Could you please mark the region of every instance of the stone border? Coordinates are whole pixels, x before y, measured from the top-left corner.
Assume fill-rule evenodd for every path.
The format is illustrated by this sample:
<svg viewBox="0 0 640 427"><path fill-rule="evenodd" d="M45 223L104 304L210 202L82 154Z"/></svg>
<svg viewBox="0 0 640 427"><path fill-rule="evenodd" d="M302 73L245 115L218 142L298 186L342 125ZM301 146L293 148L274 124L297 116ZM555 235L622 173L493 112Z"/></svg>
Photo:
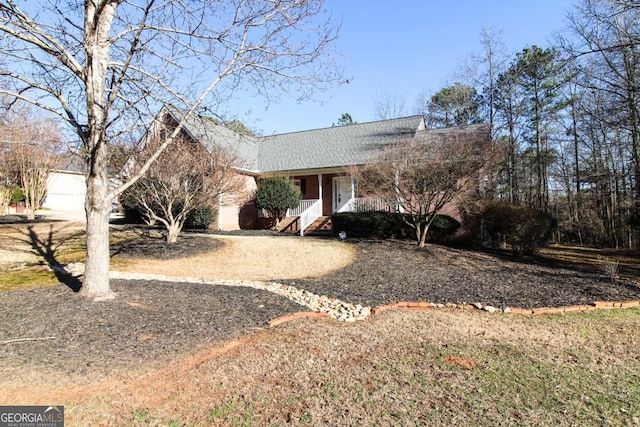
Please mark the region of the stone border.
<svg viewBox="0 0 640 427"><path fill-rule="evenodd" d="M414 311L425 311L433 309L448 308L466 310L481 310L493 313L499 312L501 313L519 315L546 315L607 309L634 308L640 308L640 300L633 300L620 302L596 301L587 305L578 305L554 307L544 307L528 309L506 307L501 310L491 306L484 306L480 303L468 304L455 304L451 303L443 304L438 304L426 302L398 302L375 307L371 311L371 315L376 315L385 311L396 309L406 309ZM323 318L340 320L326 313L313 312L298 312L291 314L278 317L267 322L269 327L273 327L285 323L301 318Z"/></svg>
<svg viewBox="0 0 640 427"><path fill-rule="evenodd" d="M302 317L313 318L330 318L345 322L354 322L364 320L371 315L398 308L422 311L437 308L450 308L470 310L481 310L493 313L498 312L525 315L559 314L560 313L586 311L598 309L608 309L640 307L640 300L612 302L606 301L596 301L590 304L555 307L544 307L528 309L513 307L499 308L479 303L465 304L456 304L452 303L440 304L425 302L397 302L372 308L346 302L324 295L318 295L300 288L275 282L235 280L206 279L190 277L178 277L150 274L126 273L115 271L110 271L110 279L141 280L154 280L229 286L249 287L270 292L286 298L312 310L304 312L298 312L278 317L267 322L270 328ZM84 265L79 262L56 267L62 273L71 275L80 279L84 271Z"/></svg>
<svg viewBox="0 0 640 427"><path fill-rule="evenodd" d="M378 314L385 311L399 308L420 311L436 308L451 308L469 310L483 310L491 313L500 312L510 314L533 315L557 314L561 313L587 311L599 309L605 309L628 308L640 307L640 300L632 300L630 301L615 302L605 301L596 301L591 304L554 307L543 307L528 309L513 307L506 307L501 309L491 306L484 306L480 303L468 304L437 304L425 302L399 302L375 307L372 311L372 314Z"/></svg>

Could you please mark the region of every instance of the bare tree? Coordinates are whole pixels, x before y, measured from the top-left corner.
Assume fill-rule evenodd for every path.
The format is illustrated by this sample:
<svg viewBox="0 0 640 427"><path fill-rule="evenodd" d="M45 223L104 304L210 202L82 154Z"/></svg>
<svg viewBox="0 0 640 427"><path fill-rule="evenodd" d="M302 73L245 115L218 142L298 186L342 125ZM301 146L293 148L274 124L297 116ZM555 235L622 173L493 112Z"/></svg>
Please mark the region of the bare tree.
<svg viewBox="0 0 640 427"><path fill-rule="evenodd" d="M633 246L638 244L638 234L632 228L637 227L640 209L640 100L638 94L640 63L640 31L638 25L640 6L637 2L622 0L582 0L568 17L568 30L557 36L557 42L564 53L579 67L581 78L576 80L576 91L580 91L582 99L573 111L574 133L574 158L581 151L585 153L579 167L576 159L574 181L580 205L580 218L587 208L596 212L601 222L596 229L584 230L587 243L595 235L600 244Z"/></svg>
<svg viewBox="0 0 640 427"><path fill-rule="evenodd" d="M397 206L407 224L414 229L419 248L424 246L429 228L437 213L456 198L473 193L478 188L478 179L483 168L487 163L490 139L488 125L475 125L457 128L432 130L416 138L393 145L369 162L354 171L360 193L382 198L389 206Z"/></svg>
<svg viewBox="0 0 640 427"><path fill-rule="evenodd" d="M17 114L8 115L4 131L5 145L7 149L6 156L7 166L7 184L11 184L10 176L17 177L17 182L23 190L27 219L33 220L46 196L48 181L51 171L55 167L58 155L63 145L62 140L55 121L50 118L38 117L34 119L29 117L30 110L26 109Z"/></svg>
<svg viewBox="0 0 640 427"><path fill-rule="evenodd" d="M496 119L496 106L495 95L498 76L508 68L509 55L504 40L502 30L494 27L485 27L481 29L479 41L481 48L479 52L472 54L469 59L463 61L452 75L451 80L476 89L478 93L480 102L480 113L483 122L488 122L492 132L492 137L495 141L498 136L499 124Z"/></svg>
<svg viewBox="0 0 640 427"><path fill-rule="evenodd" d="M243 183L234 168L238 163L235 158L221 147L212 147L210 152L183 133L180 138L163 151L144 176L127 190L135 199L146 217L153 222L163 224L167 232L166 237L167 243L175 243L190 213L201 207L212 207L222 195L239 193ZM137 160L142 165L164 143L163 132L155 129L145 141L145 145Z"/></svg>
<svg viewBox="0 0 640 427"><path fill-rule="evenodd" d="M486 111L486 116L491 129L492 138L495 139L497 130L496 121L496 102L495 98L497 81L500 74L506 70L507 64L507 55L501 31L495 28L483 28L481 32L480 42L483 49L482 53L474 57L474 61L477 63L479 68L475 84L480 87L484 97L483 104Z"/></svg>
<svg viewBox="0 0 640 427"><path fill-rule="evenodd" d="M405 116L407 114L406 101L403 95L386 91L379 93L374 100L374 109L376 117L380 120L392 119Z"/></svg>
<svg viewBox="0 0 640 427"><path fill-rule="evenodd" d="M0 0L0 51L7 60L0 64L0 73L8 82L0 91L12 99L22 100L55 113L76 131L87 157L88 171L85 207L87 216L87 254L82 293L94 301L114 298L109 283L109 214L113 197L128 188L148 170L161 153L178 135L189 116L210 101L222 102L238 91L264 96L270 101L284 93L303 100L314 92L338 81L341 77L329 60L329 48L338 28L323 7L322 0L249 1L239 0L184 2L177 0L46 0L30 4L23 10L16 0ZM108 174L110 141L126 134L141 135L163 104L171 104L188 112L183 119L134 176L117 188L110 188Z"/></svg>
<svg viewBox="0 0 640 427"><path fill-rule="evenodd" d="M17 179L9 157L10 153L9 143L4 139L0 141L0 215L4 215L8 213L10 204L15 186L17 182ZM3 126L3 134L5 130Z"/></svg>

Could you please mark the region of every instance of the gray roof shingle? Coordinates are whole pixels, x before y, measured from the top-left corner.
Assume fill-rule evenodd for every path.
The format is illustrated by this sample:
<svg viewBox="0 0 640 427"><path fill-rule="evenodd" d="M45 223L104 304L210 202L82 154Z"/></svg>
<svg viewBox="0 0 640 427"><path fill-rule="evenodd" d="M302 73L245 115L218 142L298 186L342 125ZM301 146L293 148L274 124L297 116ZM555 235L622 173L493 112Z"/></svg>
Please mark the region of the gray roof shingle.
<svg viewBox="0 0 640 427"><path fill-rule="evenodd" d="M192 116L186 120L185 131L210 150L216 145L228 149L241 161L240 168L256 173L267 173L316 169L335 168L363 164L385 147L403 140L418 138L427 142L434 139L469 138L488 140L487 125L471 125L452 128L426 130L422 115L400 118L282 134L258 138L239 134L204 117ZM184 115L170 106L168 110L178 122Z"/></svg>
<svg viewBox="0 0 640 427"><path fill-rule="evenodd" d="M276 135L264 138L259 144L260 152L258 165L261 172L287 171L305 169L316 169L337 167L362 164L382 148L400 140L415 137L417 131L424 128L424 124L422 116L417 115L403 118L342 126Z"/></svg>
<svg viewBox="0 0 640 427"><path fill-rule="evenodd" d="M184 129L193 139L200 142L207 150L211 151L214 146L222 147L230 152L240 163L238 167L245 170L258 172L258 139L254 137L239 134L231 130L224 126L216 124L213 120L205 117L191 115L187 118ZM171 114L177 123L182 119L184 114L175 108L167 107L167 111Z"/></svg>

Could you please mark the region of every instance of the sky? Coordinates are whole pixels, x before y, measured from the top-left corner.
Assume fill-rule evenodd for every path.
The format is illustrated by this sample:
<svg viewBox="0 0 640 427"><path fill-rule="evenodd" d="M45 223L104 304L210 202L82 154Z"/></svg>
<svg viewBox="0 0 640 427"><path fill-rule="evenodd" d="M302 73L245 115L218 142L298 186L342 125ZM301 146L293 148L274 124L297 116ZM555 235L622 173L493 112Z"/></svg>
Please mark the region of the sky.
<svg viewBox="0 0 640 427"><path fill-rule="evenodd" d="M474 54L481 53L480 35L483 28L494 28L501 31L508 52L513 54L532 44L548 48L554 33L563 30L567 12L573 8L574 0L327 0L325 4L335 18L343 22L339 37L334 47L342 56L335 59L351 83L337 86L324 93L317 93L312 101L299 102L285 98L266 107L262 100L237 98L229 105L229 113L265 135L329 127L336 123L343 113L349 113L355 122L367 122L377 120L374 104L383 92L404 96L411 115L419 93L431 94L453 81L453 74Z"/></svg>

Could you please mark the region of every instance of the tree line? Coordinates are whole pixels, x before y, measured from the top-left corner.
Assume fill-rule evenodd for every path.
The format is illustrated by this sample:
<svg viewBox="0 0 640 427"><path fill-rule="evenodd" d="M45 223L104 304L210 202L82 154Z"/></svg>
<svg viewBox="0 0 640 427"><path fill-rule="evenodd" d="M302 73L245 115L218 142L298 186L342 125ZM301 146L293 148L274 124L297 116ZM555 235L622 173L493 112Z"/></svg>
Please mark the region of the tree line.
<svg viewBox="0 0 640 427"><path fill-rule="evenodd" d="M537 209L553 215L558 223L554 239L564 243L617 248L637 248L640 242L640 28L640 4L629 0L583 0L567 14L566 27L548 47L527 46L513 56L507 53L499 31L488 28L481 33L481 52L468 60L454 75L454 81L429 96L418 96L416 111L423 113L429 127L437 128L484 122L489 124L495 149L501 154L499 168L483 186L484 197ZM386 93L375 101L375 109L380 119L389 118L395 112L407 110L401 97Z"/></svg>

